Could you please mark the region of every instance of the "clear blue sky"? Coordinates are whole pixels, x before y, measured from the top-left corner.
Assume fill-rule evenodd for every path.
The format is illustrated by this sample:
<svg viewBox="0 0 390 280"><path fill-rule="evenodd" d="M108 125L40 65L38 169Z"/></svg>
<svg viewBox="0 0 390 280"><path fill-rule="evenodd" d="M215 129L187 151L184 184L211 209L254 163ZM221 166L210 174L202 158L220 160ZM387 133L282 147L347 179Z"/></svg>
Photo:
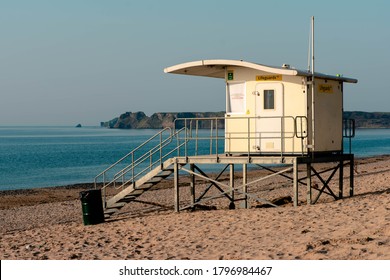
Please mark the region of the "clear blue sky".
<svg viewBox="0 0 390 280"><path fill-rule="evenodd" d="M280 65L287 63L297 68L306 69L310 22L310 16L315 15L316 35L316 71L331 74L340 74L359 79L359 84L345 85L345 110L390 111L389 69L390 65L390 6L389 1L332 1L269 1L249 0L231 1L133 0L59 0L2 0L0 4L0 125L95 125L129 111L142 111L146 113L176 111L216 111L225 109L224 81L215 79L165 74L162 69L179 63L204 59L239 59L269 65Z"/></svg>

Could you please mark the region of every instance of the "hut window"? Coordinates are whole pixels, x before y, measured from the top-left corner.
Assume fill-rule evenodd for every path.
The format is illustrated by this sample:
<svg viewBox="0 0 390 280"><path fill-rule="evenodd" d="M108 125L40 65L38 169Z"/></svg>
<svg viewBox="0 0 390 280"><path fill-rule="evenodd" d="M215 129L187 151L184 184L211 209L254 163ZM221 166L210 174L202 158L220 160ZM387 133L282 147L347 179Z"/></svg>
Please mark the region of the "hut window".
<svg viewBox="0 0 390 280"><path fill-rule="evenodd" d="M264 90L264 109L275 109L274 98L274 90Z"/></svg>

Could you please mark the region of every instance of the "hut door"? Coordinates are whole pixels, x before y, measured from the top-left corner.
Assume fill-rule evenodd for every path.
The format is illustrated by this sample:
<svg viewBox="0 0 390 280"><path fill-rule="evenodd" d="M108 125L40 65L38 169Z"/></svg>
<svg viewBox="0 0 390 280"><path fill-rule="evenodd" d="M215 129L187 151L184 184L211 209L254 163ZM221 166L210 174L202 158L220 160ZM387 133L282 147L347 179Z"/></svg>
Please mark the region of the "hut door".
<svg viewBox="0 0 390 280"><path fill-rule="evenodd" d="M256 142L256 149L261 152L282 152L282 128L284 107L283 100L283 84L279 83L258 83L256 86L256 118Z"/></svg>

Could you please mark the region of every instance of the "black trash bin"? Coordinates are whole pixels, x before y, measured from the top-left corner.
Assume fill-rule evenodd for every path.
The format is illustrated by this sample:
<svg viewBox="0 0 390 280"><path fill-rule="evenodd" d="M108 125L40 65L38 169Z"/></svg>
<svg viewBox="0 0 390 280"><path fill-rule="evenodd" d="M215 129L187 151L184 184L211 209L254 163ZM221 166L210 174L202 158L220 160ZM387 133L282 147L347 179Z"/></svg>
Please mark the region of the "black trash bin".
<svg viewBox="0 0 390 280"><path fill-rule="evenodd" d="M80 198L82 206L83 219L84 225L92 225L102 223L104 222L104 214L102 201L101 190L99 189L92 189L94 190L89 190L80 192Z"/></svg>

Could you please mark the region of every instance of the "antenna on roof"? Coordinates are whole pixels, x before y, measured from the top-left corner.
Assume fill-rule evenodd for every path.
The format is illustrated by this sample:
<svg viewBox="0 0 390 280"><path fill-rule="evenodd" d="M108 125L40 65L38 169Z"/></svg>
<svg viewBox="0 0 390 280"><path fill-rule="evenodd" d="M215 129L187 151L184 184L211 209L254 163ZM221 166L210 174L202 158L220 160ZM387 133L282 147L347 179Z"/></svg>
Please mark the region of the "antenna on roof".
<svg viewBox="0 0 390 280"><path fill-rule="evenodd" d="M314 16L312 16L311 19L311 29L309 33L309 37L308 56L308 67L307 69L308 73L311 73L311 69L314 74Z"/></svg>
<svg viewBox="0 0 390 280"><path fill-rule="evenodd" d="M315 139L315 110L315 77L314 56L314 16L312 16L311 19L311 75L312 73L311 82L311 131L312 135L311 140L311 147L314 151ZM309 74L310 72L310 63L309 65Z"/></svg>

